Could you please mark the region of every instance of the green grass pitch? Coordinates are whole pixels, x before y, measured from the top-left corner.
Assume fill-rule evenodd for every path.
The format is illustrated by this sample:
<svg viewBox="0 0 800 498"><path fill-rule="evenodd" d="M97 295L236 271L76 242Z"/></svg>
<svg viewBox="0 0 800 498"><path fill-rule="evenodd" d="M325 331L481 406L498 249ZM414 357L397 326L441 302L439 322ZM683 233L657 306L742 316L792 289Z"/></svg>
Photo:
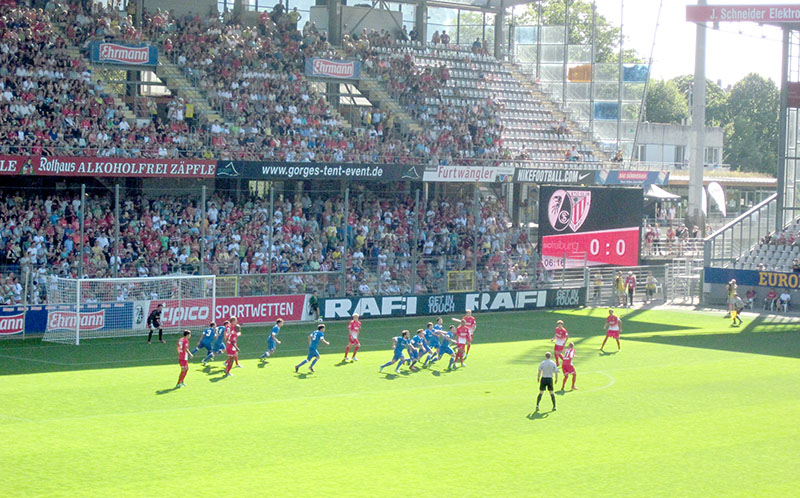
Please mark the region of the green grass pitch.
<svg viewBox="0 0 800 498"><path fill-rule="evenodd" d="M317 373L296 375L292 366L305 355L308 334L315 325L285 325L277 355L265 364L257 361L266 344L266 327L245 329L241 342L243 367L222 380L220 360L204 371L198 358L193 359L185 389L172 390L178 375L174 335L165 344L146 345L143 338L86 341L80 347L44 344L36 340L0 342L0 439L2 446L1 496L83 497L240 496L603 496L617 497L746 496L798 496L800 483L800 339L797 322L786 318L746 316L744 326L735 329L718 314L670 310L619 310L623 320L622 353L599 354L606 309L479 314L475 343L465 368L448 373L442 365L396 376L378 374L378 366L391 358L390 338L402 328L421 328L428 318L364 319L359 363L339 364L346 343L344 322L329 323ZM534 413L537 365L552 346L550 339L556 319L563 319L576 345L577 391L557 394L558 412L551 412L549 396L544 396L539 414Z"/></svg>

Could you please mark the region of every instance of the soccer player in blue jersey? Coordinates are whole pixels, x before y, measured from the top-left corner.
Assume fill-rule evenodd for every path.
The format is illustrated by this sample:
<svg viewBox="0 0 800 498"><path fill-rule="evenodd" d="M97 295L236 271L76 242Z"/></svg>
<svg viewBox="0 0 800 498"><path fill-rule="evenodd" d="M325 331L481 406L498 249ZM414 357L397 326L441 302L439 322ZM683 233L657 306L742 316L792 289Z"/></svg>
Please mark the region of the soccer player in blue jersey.
<svg viewBox="0 0 800 498"><path fill-rule="evenodd" d="M268 338L268 349L260 357L261 360L265 360L273 354L278 344L282 344L277 338L284 321L282 318L278 318L275 325L272 329L270 334Z"/></svg>
<svg viewBox="0 0 800 498"><path fill-rule="evenodd" d="M425 329L418 329L416 334L411 339L411 344L414 348L412 357L412 361L409 368L416 369L415 364L422 360L423 355L426 353L430 356L432 352L428 345L425 333ZM423 366L427 365L427 361L423 362Z"/></svg>
<svg viewBox="0 0 800 498"><path fill-rule="evenodd" d="M395 371L399 373L399 369L402 364L407 361L403 354L403 350L410 346L410 332L407 330L403 330L400 336L392 337L394 353L393 359L380 367L380 371L382 374L383 369L399 361Z"/></svg>
<svg viewBox="0 0 800 498"><path fill-rule="evenodd" d="M436 334L439 338L440 344L438 348L438 356L432 362L436 362L442 358L444 354L450 354L450 360L448 368L453 368L455 361L455 353L449 344L456 342L453 333L455 330L455 326L451 325L448 331L442 330Z"/></svg>
<svg viewBox="0 0 800 498"><path fill-rule="evenodd" d="M426 329L424 330L425 338L427 345L428 355L425 360L424 365L428 365L430 363L436 358L437 354L434 350L439 348L439 340L435 332L434 325L432 322L428 322Z"/></svg>
<svg viewBox="0 0 800 498"><path fill-rule="evenodd" d="M229 322L227 319L223 324L216 327L216 337L213 344L211 356L207 356L203 361L204 365L214 357L218 354L224 353L226 350L226 330L229 326Z"/></svg>
<svg viewBox="0 0 800 498"><path fill-rule="evenodd" d="M211 322L208 328L203 331L200 341L198 343L190 352L192 356L197 353L199 349L204 348L208 351L205 359L202 361L204 367L207 361L207 360L213 357L213 344L216 333L216 326L214 322Z"/></svg>
<svg viewBox="0 0 800 498"><path fill-rule="evenodd" d="M318 329L309 335L309 350L307 359L295 366L295 372L297 373L300 367L310 361L311 363L309 368L310 372L314 372L314 366L320 357L320 353L318 351L318 346L320 342L330 346L330 343L324 338L325 324L321 324L316 328Z"/></svg>
<svg viewBox="0 0 800 498"><path fill-rule="evenodd" d="M437 320L435 325L433 325L433 329L434 333L441 332L443 332L443 320L440 316Z"/></svg>

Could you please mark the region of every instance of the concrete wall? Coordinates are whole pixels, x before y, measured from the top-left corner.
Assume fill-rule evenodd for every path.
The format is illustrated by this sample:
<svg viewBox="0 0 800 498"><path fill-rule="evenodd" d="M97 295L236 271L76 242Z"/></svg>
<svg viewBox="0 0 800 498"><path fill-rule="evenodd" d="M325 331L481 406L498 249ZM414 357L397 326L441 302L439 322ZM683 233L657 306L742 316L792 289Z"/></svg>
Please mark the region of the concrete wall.
<svg viewBox="0 0 800 498"><path fill-rule="evenodd" d="M155 11L156 9L167 10L174 10L176 15L180 16L191 13L206 16L213 12L215 16L217 12L217 0L144 0L145 8L149 11Z"/></svg>
<svg viewBox="0 0 800 498"><path fill-rule="evenodd" d="M371 9L367 7L360 7L342 6L342 34L351 33L355 32L360 33L364 27L368 30L374 29L379 31L384 29L392 33L396 33L400 31L402 26L402 13L395 11L376 9ZM328 10L327 6L311 6L310 20L315 23L319 30L327 32L328 28Z"/></svg>
<svg viewBox="0 0 800 498"><path fill-rule="evenodd" d="M639 144L645 146L646 150L643 160L647 161L671 163L675 161L675 150L677 146L683 146L687 158L693 142L692 130L690 126L644 122L639 127ZM717 163L721 163L724 134L722 128L707 126L705 130L705 145L707 149L714 148L718 149L717 155L718 159Z"/></svg>

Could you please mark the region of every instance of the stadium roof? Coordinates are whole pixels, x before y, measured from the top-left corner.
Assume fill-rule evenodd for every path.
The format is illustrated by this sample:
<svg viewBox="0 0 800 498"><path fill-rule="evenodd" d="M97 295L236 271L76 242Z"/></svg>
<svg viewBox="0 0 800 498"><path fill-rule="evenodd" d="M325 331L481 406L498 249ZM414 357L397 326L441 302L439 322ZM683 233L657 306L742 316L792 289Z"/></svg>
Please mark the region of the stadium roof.
<svg viewBox="0 0 800 498"><path fill-rule="evenodd" d="M466 8L472 10L484 10L497 11L514 6L535 3L535 0L430 0L426 2L428 6L450 8ZM401 3L418 4L420 0L399 0Z"/></svg>

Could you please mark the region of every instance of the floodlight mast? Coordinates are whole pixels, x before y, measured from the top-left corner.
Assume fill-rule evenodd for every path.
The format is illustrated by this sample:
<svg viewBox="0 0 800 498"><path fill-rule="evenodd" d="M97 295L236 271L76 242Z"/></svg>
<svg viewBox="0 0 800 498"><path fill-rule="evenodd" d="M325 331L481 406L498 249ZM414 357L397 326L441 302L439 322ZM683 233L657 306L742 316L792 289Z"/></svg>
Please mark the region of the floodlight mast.
<svg viewBox="0 0 800 498"><path fill-rule="evenodd" d="M705 92L706 86L705 82L706 34L706 23L696 22L696 33L695 68L692 94L693 98L692 116L693 139L693 146L690 156L690 168L689 191L687 215L687 227L698 226L701 233L705 235L705 214L702 208L705 137L705 109L706 101ZM698 7L706 6L706 0L698 0Z"/></svg>

